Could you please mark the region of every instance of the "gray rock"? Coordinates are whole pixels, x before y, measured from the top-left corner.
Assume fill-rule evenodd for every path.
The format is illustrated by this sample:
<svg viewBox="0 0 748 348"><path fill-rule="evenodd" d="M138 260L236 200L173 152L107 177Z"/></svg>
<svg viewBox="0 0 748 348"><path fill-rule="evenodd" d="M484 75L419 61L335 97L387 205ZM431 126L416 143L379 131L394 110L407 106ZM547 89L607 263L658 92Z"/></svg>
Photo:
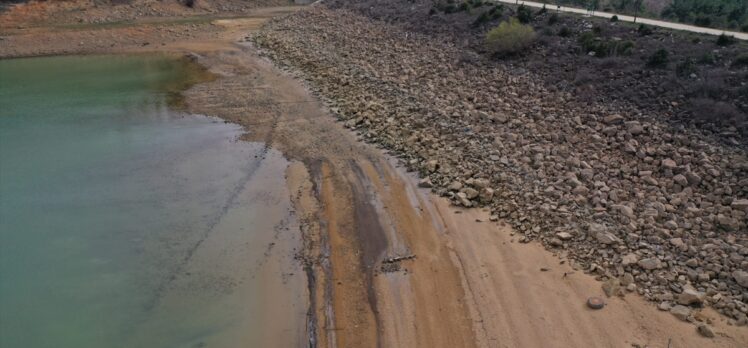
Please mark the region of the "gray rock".
<svg viewBox="0 0 748 348"><path fill-rule="evenodd" d="M474 179L471 185L478 189L486 188L490 185L490 181L486 179Z"/></svg>
<svg viewBox="0 0 748 348"><path fill-rule="evenodd" d="M631 121L626 123L627 130L630 134L634 135L638 135L642 133L643 133L644 129L639 121Z"/></svg>
<svg viewBox="0 0 748 348"><path fill-rule="evenodd" d="M689 184L693 186L696 186L700 184L702 180L702 178L698 175L695 173L691 172L687 172L685 175Z"/></svg>
<svg viewBox="0 0 748 348"><path fill-rule="evenodd" d="M591 223L589 226L589 232L594 235L598 242L608 245L615 244L620 241L616 235L608 231L608 227L604 225L596 223Z"/></svg>
<svg viewBox="0 0 748 348"><path fill-rule="evenodd" d="M625 273L621 278L621 285L626 286L628 286L634 283L635 280L634 279L633 275L630 273Z"/></svg>
<svg viewBox="0 0 748 348"><path fill-rule="evenodd" d="M429 178L424 178L419 181L418 186L424 188L431 188L434 186Z"/></svg>
<svg viewBox="0 0 748 348"><path fill-rule="evenodd" d="M673 177L674 182L684 187L688 186L689 184L689 182L685 175L679 174L678 174Z"/></svg>
<svg viewBox="0 0 748 348"><path fill-rule="evenodd" d="M470 207L473 205L472 204L471 200L467 198L467 196L464 192L460 192L456 195L458 200L459 204L465 207Z"/></svg>
<svg viewBox="0 0 748 348"><path fill-rule="evenodd" d="M467 199L471 199L471 200L479 196L479 192L476 190L472 188L468 187L463 189L462 192L465 193Z"/></svg>
<svg viewBox="0 0 748 348"><path fill-rule="evenodd" d="M686 287L681 294L678 295L677 302L683 305L691 305L693 304L702 305L706 297L704 293L698 291L690 287Z"/></svg>
<svg viewBox="0 0 748 348"><path fill-rule="evenodd" d="M624 120L624 117L618 114L613 114L615 115L606 116L603 120L604 123L607 124L622 124Z"/></svg>
<svg viewBox="0 0 748 348"><path fill-rule="evenodd" d="M436 160L429 160L426 164L426 166L425 167L428 172L434 172L438 169L439 165L439 162Z"/></svg>
<svg viewBox="0 0 748 348"><path fill-rule="evenodd" d="M448 187L449 190L454 191L459 191L463 188L463 184L458 181L453 181Z"/></svg>
<svg viewBox="0 0 748 348"><path fill-rule="evenodd" d="M659 306L657 306L659 310L664 311L669 311L672 307L672 306L669 302L665 301L662 302L657 305Z"/></svg>
<svg viewBox="0 0 748 348"><path fill-rule="evenodd" d="M683 321L687 320L691 313L691 309L688 307L681 305L676 305L671 308L670 309L670 313L672 314L679 319Z"/></svg>
<svg viewBox="0 0 748 348"><path fill-rule="evenodd" d="M634 253L625 254L622 258L621 264L624 266L628 266L634 264L636 264L639 260L638 256Z"/></svg>
<svg viewBox="0 0 748 348"><path fill-rule="evenodd" d="M494 190L490 188L485 187L481 189L479 194L479 198L482 203L490 203L494 196Z"/></svg>
<svg viewBox="0 0 748 348"><path fill-rule="evenodd" d="M602 284L602 288L606 296L610 297L615 295L619 295L621 291L621 283L619 279L615 278L611 278Z"/></svg>
<svg viewBox="0 0 748 348"><path fill-rule="evenodd" d="M737 270L732 273L732 275L734 279L740 286L744 288L748 288L748 272L743 271L739 270Z"/></svg>
<svg viewBox="0 0 748 348"><path fill-rule="evenodd" d="M669 159L666 159L662 160L661 164L664 170L665 169L669 169L671 170L676 168L677 167L677 163L673 160L668 158Z"/></svg>
<svg viewBox="0 0 748 348"><path fill-rule="evenodd" d="M615 209L622 215L632 219L635 218L634 210L630 207L625 205L616 205L612 207Z"/></svg>
<svg viewBox="0 0 748 348"><path fill-rule="evenodd" d="M712 328L712 327L706 324L703 323L698 325L697 330L701 335L708 338L712 338L715 337L715 333Z"/></svg>
<svg viewBox="0 0 748 348"><path fill-rule="evenodd" d="M747 208L748 208L748 199L738 199L732 201L731 206L733 209L744 210Z"/></svg>
<svg viewBox="0 0 748 348"><path fill-rule="evenodd" d="M640 260L637 264L642 268L646 270L653 270L658 269L662 267L662 262L657 258L651 257L653 258L648 258Z"/></svg>
<svg viewBox="0 0 748 348"><path fill-rule="evenodd" d="M559 232L555 235L561 240L569 240L573 238L573 235L567 232Z"/></svg>

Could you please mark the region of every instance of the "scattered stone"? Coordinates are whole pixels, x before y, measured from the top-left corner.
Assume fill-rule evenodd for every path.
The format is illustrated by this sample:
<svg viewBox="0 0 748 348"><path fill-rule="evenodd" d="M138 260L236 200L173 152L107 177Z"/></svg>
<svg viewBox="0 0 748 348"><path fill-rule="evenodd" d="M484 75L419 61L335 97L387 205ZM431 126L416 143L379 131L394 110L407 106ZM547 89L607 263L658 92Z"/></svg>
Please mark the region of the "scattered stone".
<svg viewBox="0 0 748 348"><path fill-rule="evenodd" d="M434 186L429 178L424 178L420 180L418 186L422 188L431 188Z"/></svg>
<svg viewBox="0 0 748 348"><path fill-rule="evenodd" d="M659 310L664 311L668 311L672 308L672 304L671 306L670 302L665 301L660 303L657 306Z"/></svg>
<svg viewBox="0 0 748 348"><path fill-rule="evenodd" d="M678 174L673 177L674 182L684 187L688 186L689 184L689 182L685 175L679 174Z"/></svg>
<svg viewBox="0 0 748 348"><path fill-rule="evenodd" d="M453 181L448 187L449 190L454 191L459 191L463 188L463 184L462 183L458 181Z"/></svg>
<svg viewBox="0 0 748 348"><path fill-rule="evenodd" d="M586 303L588 307L596 310L604 308L605 304L604 300L602 298L598 297L589 297Z"/></svg>
<svg viewBox="0 0 748 348"><path fill-rule="evenodd" d="M691 313L691 309L689 307L681 305L676 305L672 307L669 310L671 314L672 314L677 318L683 321L687 321Z"/></svg>
<svg viewBox="0 0 748 348"><path fill-rule="evenodd" d="M591 234L595 235L597 241L603 244L609 245L618 243L620 241L614 233L608 232L608 228L604 225L595 223L589 224L589 230Z"/></svg>
<svg viewBox="0 0 748 348"><path fill-rule="evenodd" d="M738 199L732 201L731 206L732 208L740 210L746 210L747 207L748 209L748 199Z"/></svg>
<svg viewBox="0 0 748 348"><path fill-rule="evenodd" d="M556 237L560 238L559 239L564 241L569 240L573 238L573 235L567 232L558 232L557 234L556 232Z"/></svg>
<svg viewBox="0 0 748 348"><path fill-rule="evenodd" d="M701 305L703 302L706 296L705 294L696 290L691 287L685 287L682 293L678 295L677 303L684 305L693 305L691 304Z"/></svg>
<svg viewBox="0 0 748 348"><path fill-rule="evenodd" d="M606 124L619 124L623 123L624 119L624 117L618 114L613 114L615 115L611 115L604 118L603 121Z"/></svg>
<svg viewBox="0 0 748 348"><path fill-rule="evenodd" d="M563 241L558 238L551 238L549 241L550 246L559 247L563 246Z"/></svg>
<svg viewBox="0 0 748 348"><path fill-rule="evenodd" d="M748 288L748 272L737 270L732 273L733 278L735 279L736 283L744 288Z"/></svg>
<svg viewBox="0 0 748 348"><path fill-rule="evenodd" d="M665 169L671 170L676 168L677 167L677 163L674 160L670 159L664 159L661 164L664 170Z"/></svg>
<svg viewBox="0 0 748 348"><path fill-rule="evenodd" d="M637 263L640 267L646 270L653 270L658 269L662 267L662 264L660 260L656 258L647 258L641 260Z"/></svg>
<svg viewBox="0 0 748 348"><path fill-rule="evenodd" d="M482 203L489 203L492 201L494 194L494 190L490 188L486 187L482 188L479 194L479 198Z"/></svg>
<svg viewBox="0 0 748 348"><path fill-rule="evenodd" d="M628 266L637 263L639 259L638 260L638 256L634 253L625 254L622 258L621 264L624 266Z"/></svg>
<svg viewBox="0 0 748 348"><path fill-rule="evenodd" d="M602 288L606 296L610 297L616 295L620 295L621 293L621 284L619 279L615 278L611 278L602 284Z"/></svg>
<svg viewBox="0 0 748 348"><path fill-rule="evenodd" d="M431 173L436 171L438 169L439 165L437 160L431 160L426 163L426 170Z"/></svg>
<svg viewBox="0 0 748 348"><path fill-rule="evenodd" d="M468 187L469 188L464 188L463 191L465 194L467 199L471 199L471 200L479 196L479 192L476 190L472 188Z"/></svg>
<svg viewBox="0 0 748 348"><path fill-rule="evenodd" d="M716 336L711 326L702 323L697 326L697 331L703 336L708 338L712 338Z"/></svg>
<svg viewBox="0 0 748 348"><path fill-rule="evenodd" d="M625 273L621 278L621 285L626 286L633 284L635 280L632 274L630 273Z"/></svg>

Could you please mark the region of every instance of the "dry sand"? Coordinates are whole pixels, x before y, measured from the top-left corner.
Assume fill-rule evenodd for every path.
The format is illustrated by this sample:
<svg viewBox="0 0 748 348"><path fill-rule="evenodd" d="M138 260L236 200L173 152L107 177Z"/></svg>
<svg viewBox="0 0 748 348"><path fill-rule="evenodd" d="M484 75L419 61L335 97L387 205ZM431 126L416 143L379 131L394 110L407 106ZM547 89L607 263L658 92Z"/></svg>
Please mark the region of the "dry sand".
<svg viewBox="0 0 748 348"><path fill-rule="evenodd" d="M57 53L157 51L190 53L221 78L195 86L185 93L188 111L221 117L247 127L249 140L260 141L282 152L291 162L286 171L287 186L304 241L304 251L299 256L310 282L307 291L310 307L306 324L311 346L340 347L646 347L748 347L748 329L727 326L722 318L710 311L703 312L712 319L718 337L710 339L699 336L694 325L682 322L632 294L622 298L606 299L608 306L595 312L584 305L588 296L603 296L599 282L562 262L564 255L553 255L537 244L519 244L509 227L489 221L486 211L460 209L416 186L413 178L396 167L395 162L373 146L362 143L332 117L298 80L261 58L252 47L237 42L268 19L299 8L263 9L242 18L211 20L197 26L189 37L158 35L159 45L124 44L107 47L95 44L107 37L130 43L130 34L153 41L144 31L167 33L159 26L107 28L70 31L35 28L33 32L1 33L14 44L0 46L0 57ZM382 272L382 259L412 254L415 258L398 262L400 271ZM47 43L79 36L87 38L80 46L64 50Z"/></svg>

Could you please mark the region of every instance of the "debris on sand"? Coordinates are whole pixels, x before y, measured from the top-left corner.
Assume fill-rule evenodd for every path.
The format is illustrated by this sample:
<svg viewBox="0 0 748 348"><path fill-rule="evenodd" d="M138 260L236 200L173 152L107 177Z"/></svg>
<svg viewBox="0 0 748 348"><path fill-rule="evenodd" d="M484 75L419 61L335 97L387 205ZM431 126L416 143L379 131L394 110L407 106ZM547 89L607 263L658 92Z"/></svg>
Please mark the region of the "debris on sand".
<svg viewBox="0 0 748 348"><path fill-rule="evenodd" d="M416 258L416 254L408 254L408 255L385 258L385 259L381 262L385 264L393 263L397 263L404 260L410 260Z"/></svg>

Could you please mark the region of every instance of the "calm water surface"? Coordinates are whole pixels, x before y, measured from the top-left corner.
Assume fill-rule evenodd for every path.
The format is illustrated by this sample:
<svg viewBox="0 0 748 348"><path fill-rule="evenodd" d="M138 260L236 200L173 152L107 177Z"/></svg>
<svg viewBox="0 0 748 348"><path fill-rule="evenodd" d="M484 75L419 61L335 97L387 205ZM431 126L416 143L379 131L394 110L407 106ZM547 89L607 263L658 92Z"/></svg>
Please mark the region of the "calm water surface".
<svg viewBox="0 0 748 348"><path fill-rule="evenodd" d="M167 109L168 90L192 71L188 63L161 56L98 56L0 60L0 348L89 347L229 347L266 342L268 334L300 335L294 321L304 317L303 297L288 289L304 289L303 279L288 259L298 244L283 176L287 162L277 153L258 144L237 141L241 128L211 118L177 113ZM271 319L266 318L269 304L279 313Z"/></svg>

